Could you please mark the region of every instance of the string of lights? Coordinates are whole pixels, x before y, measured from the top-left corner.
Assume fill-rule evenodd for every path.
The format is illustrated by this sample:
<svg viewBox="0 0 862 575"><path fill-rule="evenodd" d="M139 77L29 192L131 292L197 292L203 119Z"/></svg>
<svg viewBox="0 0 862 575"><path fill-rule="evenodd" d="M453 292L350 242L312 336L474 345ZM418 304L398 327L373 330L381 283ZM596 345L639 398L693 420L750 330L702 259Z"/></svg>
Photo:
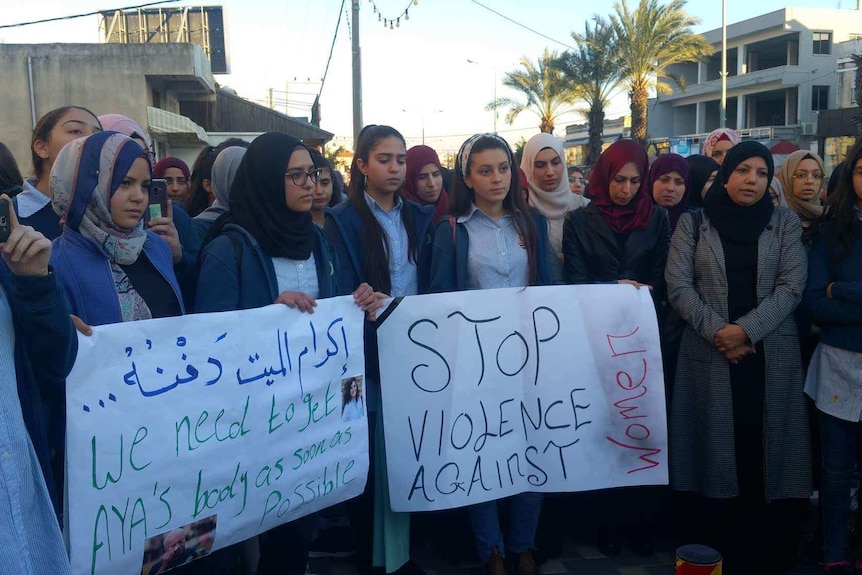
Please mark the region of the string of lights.
<svg viewBox="0 0 862 575"><path fill-rule="evenodd" d="M372 5L374 14L378 15L378 21L383 22L384 28L394 29L396 27L400 27L400 22L403 17L404 21L409 20L409 10L411 6L418 5L419 0L410 0L406 8L397 16L393 18L387 18L383 16L375 1L376 0L368 0Z"/></svg>

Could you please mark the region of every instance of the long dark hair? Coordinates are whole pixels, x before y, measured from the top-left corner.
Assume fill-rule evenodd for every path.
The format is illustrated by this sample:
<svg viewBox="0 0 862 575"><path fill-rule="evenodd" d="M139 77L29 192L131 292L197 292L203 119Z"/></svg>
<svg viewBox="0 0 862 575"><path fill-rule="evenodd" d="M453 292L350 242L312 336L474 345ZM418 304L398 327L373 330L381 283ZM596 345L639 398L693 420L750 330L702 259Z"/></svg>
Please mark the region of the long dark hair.
<svg viewBox="0 0 862 575"><path fill-rule="evenodd" d="M211 181L212 167L220 149L212 146L206 146L199 154L196 159L192 168L191 178L189 184L189 190L188 195L183 204L183 209L187 212L190 217L194 218L210 206L209 195L203 184L205 180Z"/></svg>
<svg viewBox="0 0 862 575"><path fill-rule="evenodd" d="M348 191L350 202L359 215L362 224L365 253L364 269L367 282L377 291L391 293L391 279L389 269L389 246L384 231L374 216L364 197L366 186L366 179L358 167L358 160L368 163L372 151L379 142L387 138L394 137L401 141L406 150L406 142L403 136L392 127L383 125L368 125L362 129L359 135L354 157L350 170L350 181ZM412 209L406 201L401 211L402 222L408 235L408 256L410 261L414 263L418 261L417 252L418 244L414 227L414 215ZM395 194L396 203L401 197L400 189Z"/></svg>
<svg viewBox="0 0 862 575"><path fill-rule="evenodd" d="M508 192L503 201L503 208L513 215L515 224L524 241L527 251L529 272L528 277L529 285L536 285L538 276L537 239L538 231L520 190L520 182L513 152L506 142L492 134L477 139L471 149L466 166L462 165L460 151L456 159L450 194L450 212L455 218L467 215L475 200L474 190L466 185L465 178L471 174L470 160L475 153L493 149L499 149L505 152L509 161L511 178Z"/></svg>
<svg viewBox="0 0 862 575"><path fill-rule="evenodd" d="M310 152L313 162L316 168L328 170L331 178L332 192L331 198L328 204L329 207L333 207L342 202L343 194L341 183L334 177L334 170L330 162L319 152L312 149Z"/></svg>
<svg viewBox="0 0 862 575"><path fill-rule="evenodd" d="M832 175L837 181L834 192L830 193L827 199L826 208L818 223L818 230L821 222L831 222L831 227L829 235L826 239L829 243L831 257L838 261L842 260L851 250L854 237L860 233L860 225L855 212L857 197L854 186L854 174L857 164L862 158L862 139L858 139L846 156L843 168L838 176Z"/></svg>
<svg viewBox="0 0 862 575"><path fill-rule="evenodd" d="M33 148L37 140L47 142L51 132L58 122L65 114L74 109L78 109L86 112L93 116L99 125L98 117L91 111L81 106L66 106L49 111L41 117L37 123L34 129L30 147L34 173L37 179L42 177L45 167L44 165L45 159L40 157Z"/></svg>
<svg viewBox="0 0 862 575"><path fill-rule="evenodd" d="M10 150L4 143L0 142L0 193L5 193L12 197L21 191L23 184L23 179L14 157Z"/></svg>

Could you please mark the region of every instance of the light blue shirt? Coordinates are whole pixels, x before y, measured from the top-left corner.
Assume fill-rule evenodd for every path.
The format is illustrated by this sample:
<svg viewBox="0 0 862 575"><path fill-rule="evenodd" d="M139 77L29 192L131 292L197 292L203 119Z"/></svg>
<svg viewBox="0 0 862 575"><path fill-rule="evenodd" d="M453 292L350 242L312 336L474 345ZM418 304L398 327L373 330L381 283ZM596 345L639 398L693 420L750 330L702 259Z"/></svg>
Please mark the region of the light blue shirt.
<svg viewBox="0 0 862 575"><path fill-rule="evenodd" d="M71 569L57 521L44 481L39 463L24 423L18 396L14 352L15 341L13 320L7 294L0 284L0 572L21 575L71 575Z"/></svg>
<svg viewBox="0 0 862 575"><path fill-rule="evenodd" d="M17 204L17 215L21 218L28 218L32 216L51 202L50 198L38 190L30 180L24 180L21 192L15 196Z"/></svg>
<svg viewBox="0 0 862 575"><path fill-rule="evenodd" d="M392 297L418 295L418 274L415 262L410 261L408 235L402 221L401 211L404 205L400 197L395 206L387 213L371 196L365 193L365 199L375 218L383 229L386 236L386 247L388 251L390 272Z"/></svg>
<svg viewBox="0 0 862 575"><path fill-rule="evenodd" d="M362 398L360 397L355 400L350 400L343 406L342 417L342 421L345 422L351 421L363 418L365 415L364 404Z"/></svg>
<svg viewBox="0 0 862 575"><path fill-rule="evenodd" d="M465 224L469 237L469 245L467 261L468 278L466 284L467 289L487 289L528 286L529 280L529 270L528 255L523 238L515 225L514 216L508 215L496 221L472 204L470 211L465 215L458 218L457 222Z"/></svg>
<svg viewBox="0 0 862 575"><path fill-rule="evenodd" d="M288 291L305 293L314 299L319 298L319 286L315 259L313 251L309 258L305 261L278 257L272 257L279 293Z"/></svg>

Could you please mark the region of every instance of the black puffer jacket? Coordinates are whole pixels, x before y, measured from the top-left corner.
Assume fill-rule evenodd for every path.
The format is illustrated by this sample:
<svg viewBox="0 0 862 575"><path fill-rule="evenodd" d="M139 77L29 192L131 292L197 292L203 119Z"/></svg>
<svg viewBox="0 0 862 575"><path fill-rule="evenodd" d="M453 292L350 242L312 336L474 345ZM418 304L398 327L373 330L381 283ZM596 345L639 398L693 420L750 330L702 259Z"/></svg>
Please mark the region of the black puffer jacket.
<svg viewBox="0 0 862 575"><path fill-rule="evenodd" d="M659 302L664 298L665 288L664 276L670 241L670 229L667 211L656 205L647 228L617 235L613 232L596 206L592 204L569 213L564 228L562 247L566 282L572 284L611 283L624 278L653 286L652 295Z"/></svg>

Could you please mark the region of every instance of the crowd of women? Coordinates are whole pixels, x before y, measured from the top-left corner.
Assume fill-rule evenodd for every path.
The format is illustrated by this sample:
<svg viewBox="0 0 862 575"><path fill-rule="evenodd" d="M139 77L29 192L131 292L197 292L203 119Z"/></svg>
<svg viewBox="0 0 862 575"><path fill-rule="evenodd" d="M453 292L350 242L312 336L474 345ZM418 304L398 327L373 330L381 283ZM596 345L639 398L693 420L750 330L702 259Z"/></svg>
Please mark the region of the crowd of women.
<svg viewBox="0 0 862 575"><path fill-rule="evenodd" d="M389 502L378 363L378 351L374 322L385 298L447 291L568 284L617 283L650 290L658 314L665 368L671 489L621 488L588 495L602 501L597 525L603 552L617 554L624 533L638 552L651 553L651 534L671 509L684 541L706 543L722 552L727 573L779 573L796 565L800 521L812 491L812 471L818 467L825 571L840 573L862 569L848 536L851 488L861 447L862 380L862 143L856 144L832 176L826 197L823 160L808 150L789 155L776 175L772 156L764 146L721 129L706 139L703 156L661 155L651 163L639 143L620 139L608 147L588 173L567 165L561 140L544 133L530 138L519 161L506 141L493 133L477 134L462 144L450 174L429 146L408 147L396 129L372 124L360 132L347 185L323 156L287 134L273 133L204 149L191 169L176 157L154 162L145 130L128 118L69 106L48 113L39 121L32 138L33 179L23 180L0 148L0 160L13 210L16 233L2 248L11 275L46 249L71 321L86 335L96 325L198 313L248 309L278 303L312 314L318 299L350 294L366 314L366 389L363 406L351 395L351 409L368 415L371 465L366 491L346 506L360 566L392 573L422 573L410 559L410 514L392 512ZM538 574L535 551L543 495L527 492L508 499L505 516L494 501L467 508L478 555L490 574ZM62 505L64 406L62 385L29 385L25 395L18 377L21 410L50 499L59 515ZM181 569L224 573L241 561L263 573L304 573L313 523L306 517ZM155 176L167 180L168 213L147 217L150 183ZM812 428L822 448L815 464L810 450Z"/></svg>

